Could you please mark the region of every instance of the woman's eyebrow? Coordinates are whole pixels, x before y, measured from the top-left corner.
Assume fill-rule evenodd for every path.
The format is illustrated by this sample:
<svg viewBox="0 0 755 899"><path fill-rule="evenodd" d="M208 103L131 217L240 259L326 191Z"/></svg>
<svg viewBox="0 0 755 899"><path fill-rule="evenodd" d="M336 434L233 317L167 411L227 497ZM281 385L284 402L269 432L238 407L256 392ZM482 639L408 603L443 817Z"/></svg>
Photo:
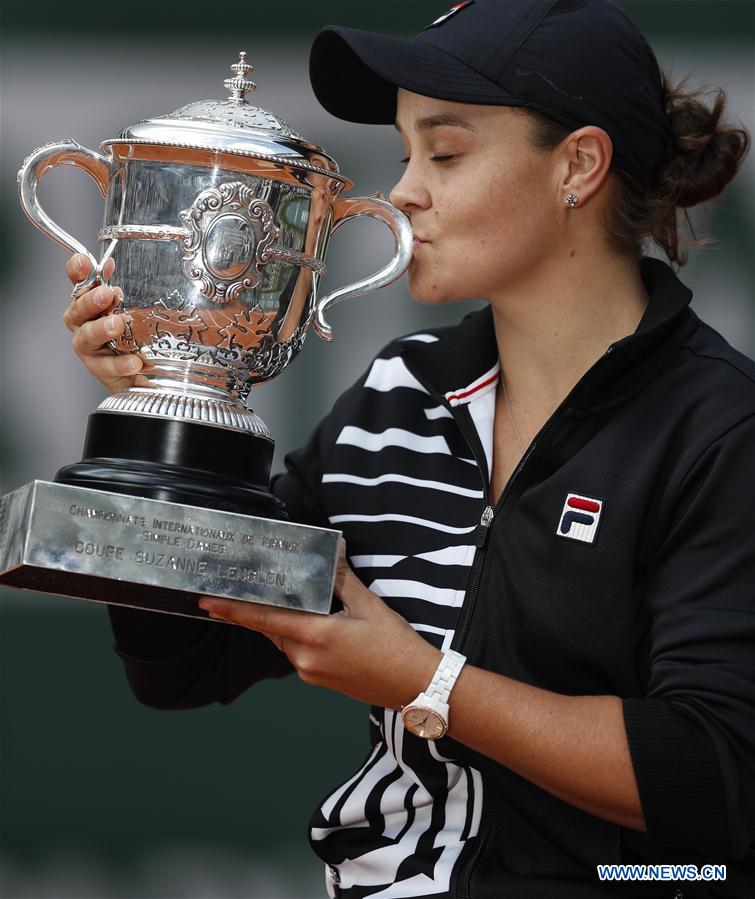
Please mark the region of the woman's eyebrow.
<svg viewBox="0 0 755 899"><path fill-rule="evenodd" d="M459 127L471 131L476 131L476 127L466 120L452 113L444 113L420 118L415 121L415 130L426 130L438 127L448 126ZM403 131L397 121L394 126L399 132Z"/></svg>

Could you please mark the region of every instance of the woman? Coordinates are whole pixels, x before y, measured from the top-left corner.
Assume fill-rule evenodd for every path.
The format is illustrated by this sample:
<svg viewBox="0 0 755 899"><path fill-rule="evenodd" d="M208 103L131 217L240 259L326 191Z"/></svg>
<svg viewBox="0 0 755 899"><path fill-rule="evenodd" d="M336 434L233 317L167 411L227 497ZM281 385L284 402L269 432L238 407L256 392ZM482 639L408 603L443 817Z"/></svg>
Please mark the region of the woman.
<svg viewBox="0 0 755 899"><path fill-rule="evenodd" d="M310 61L313 86L325 108L344 119L395 124L404 143L406 168L390 199L411 217L416 238L409 291L424 303L484 296L489 306L453 328L409 336L388 346L334 408L274 484L294 520L342 528L348 546L335 589L344 610L326 618L208 598L199 603L212 617L243 625L238 629L163 619L142 628L143 613L110 609L118 646L137 697L157 707L187 707L232 699L259 678L296 671L304 681L335 689L371 705L371 751L362 769L327 797L312 819L311 844L324 860L330 896L589 897L609 893L595 866L614 862L728 864L728 881L634 884L637 896L747 896L755 877L755 649L752 458L755 429L755 367L688 310L690 295L667 265L640 255L652 240L678 265L685 261L675 211L717 195L736 172L749 144L746 133L722 123L723 98L712 107L665 85L642 34L617 8L603 0L484 2L462 2L410 41L333 27L317 36ZM124 327L118 315L96 318L118 294L103 286L74 302L65 315L79 357L111 391L138 378L139 358L110 356L99 349ZM78 282L87 266L75 256L67 271Z"/></svg>

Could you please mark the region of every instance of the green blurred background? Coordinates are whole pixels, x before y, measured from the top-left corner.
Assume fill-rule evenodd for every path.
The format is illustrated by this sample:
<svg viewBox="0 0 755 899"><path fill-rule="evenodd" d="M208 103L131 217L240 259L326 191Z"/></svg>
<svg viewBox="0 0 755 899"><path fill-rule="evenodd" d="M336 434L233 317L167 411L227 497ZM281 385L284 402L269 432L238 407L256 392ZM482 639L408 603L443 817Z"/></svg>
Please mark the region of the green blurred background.
<svg viewBox="0 0 755 899"><path fill-rule="evenodd" d="M5 899L205 899L311 897L323 895L321 869L306 844L307 817L320 797L358 766L367 749L366 710L347 699L299 684L294 678L258 686L228 707L165 714L139 706L129 693L102 606L5 591L1 603L0 895ZM2 492L79 459L86 419L102 395L73 356L61 317L69 289L64 273L65 253L32 229L18 206L14 176L25 154L48 140L69 136L92 148L138 119L171 111L193 100L224 96L222 83L241 48L246 50L259 88L254 100L334 155L355 185L352 195L388 190L399 175L400 148L391 130L337 122L317 107L306 76L310 38L325 24L337 23L407 35L417 32L446 8L446 3L397 0L350 2L187 2L71 3L4 0L1 13L2 137L0 192L2 312L0 338ZM332 317L337 342L327 348L314 337L286 375L254 392L251 402L277 436L276 467L286 451L298 445L380 346L399 333L458 319L470 306L424 307L410 301L402 281L377 295L340 306ZM750 1L628 0L621 4L648 35L663 66L695 83L720 85L728 91L733 114L753 128L755 6ZM751 158L733 190L694 217L719 242L694 256L682 277L695 291L694 309L749 356L755 352L753 164ZM98 194L84 174L70 170L49 176L40 194L49 213L92 248L102 209ZM380 267L391 243L374 223L361 222L339 231L329 250L327 287L346 283Z"/></svg>

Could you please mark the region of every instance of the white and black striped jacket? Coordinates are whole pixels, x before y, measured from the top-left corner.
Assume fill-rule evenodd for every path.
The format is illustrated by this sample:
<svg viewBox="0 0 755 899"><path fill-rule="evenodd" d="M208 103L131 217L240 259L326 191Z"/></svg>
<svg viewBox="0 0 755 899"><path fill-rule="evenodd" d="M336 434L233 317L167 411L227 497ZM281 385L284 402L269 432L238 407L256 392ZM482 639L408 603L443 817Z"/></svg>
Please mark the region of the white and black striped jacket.
<svg viewBox="0 0 755 899"><path fill-rule="evenodd" d="M467 899L587 898L609 894L595 875L598 862L728 862L728 890L745 883L755 864L750 846L755 832L755 521L755 367L687 309L690 295L665 264L645 259L642 267L651 302L635 334L618 342L584 376L534 440L492 511L487 497L498 362L490 309L468 316L459 326L397 340L375 359L362 379L341 397L304 449L291 455L274 488L296 520L343 530L351 564L362 580L436 646L459 648L473 664L563 694L617 695L623 698L628 739L648 829L643 835L587 814L451 740L430 743L407 734L395 710L371 709L372 750L362 768L326 797L311 821L311 845L326 863L329 894L346 899L424 897ZM268 646L249 651L253 634L212 626L200 639L189 634L193 621L160 664L141 665L139 640L122 609L113 611L116 634L134 691L146 702L168 708L229 700L260 677L289 670ZM677 886L626 885L627 894L673 897ZM685 884L683 896L716 896L711 884Z"/></svg>

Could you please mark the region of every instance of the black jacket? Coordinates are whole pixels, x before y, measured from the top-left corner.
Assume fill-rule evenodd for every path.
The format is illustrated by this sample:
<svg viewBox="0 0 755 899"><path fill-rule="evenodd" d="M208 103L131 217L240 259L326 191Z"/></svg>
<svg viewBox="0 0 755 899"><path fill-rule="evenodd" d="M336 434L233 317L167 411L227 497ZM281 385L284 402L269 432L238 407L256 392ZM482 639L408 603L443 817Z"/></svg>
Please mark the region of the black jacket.
<svg viewBox="0 0 755 899"><path fill-rule="evenodd" d="M481 814L472 838L468 830L445 895L478 899L628 895L668 897L755 896L755 495L755 366L688 310L690 294L663 263L645 259L642 270L651 300L636 333L618 342L586 373L534 440L501 497L489 527L477 524L487 503L486 458L469 404L457 401L460 385L475 385L496 365L497 353L489 308L424 339L395 342L379 358L386 362L397 358L428 395L423 406L446 410L445 439L452 452L442 476L474 479L483 490L476 501L404 488L417 518L453 520L479 545L464 576L465 596L454 620L439 622L471 664L565 695L619 695L623 700L627 734L647 827L645 835L579 811L497 764L449 740L438 749L466 772L480 772ZM294 520L343 528L351 556L374 559L381 549L379 528L343 511L367 507L375 519L394 494L364 487L386 479L362 467L355 483L331 483L335 472L378 463L376 452L364 464L342 435L349 427L383 434L398 421L431 441L407 392L367 389L370 372L337 402L306 448L287 458L288 472L275 483ZM143 701L166 708L229 700L262 676L287 673L288 663L252 634L195 622L163 621L147 646L131 612L112 611L117 640L134 690ZM727 882L599 884L595 865L613 862L728 864ZM336 868L356 851L354 830L346 835L321 814L312 823L329 834L318 852ZM569 496L588 502L574 509L588 531L569 530ZM392 525L409 545L417 538L405 515ZM387 599L411 619L422 601ZM405 447L390 447L392 469L408 463ZM374 747L387 740L373 709ZM340 890L349 899L372 894L353 885ZM383 583L382 576L357 570L370 586ZM478 464L452 467L463 453ZM371 822L365 839L377 839Z"/></svg>

